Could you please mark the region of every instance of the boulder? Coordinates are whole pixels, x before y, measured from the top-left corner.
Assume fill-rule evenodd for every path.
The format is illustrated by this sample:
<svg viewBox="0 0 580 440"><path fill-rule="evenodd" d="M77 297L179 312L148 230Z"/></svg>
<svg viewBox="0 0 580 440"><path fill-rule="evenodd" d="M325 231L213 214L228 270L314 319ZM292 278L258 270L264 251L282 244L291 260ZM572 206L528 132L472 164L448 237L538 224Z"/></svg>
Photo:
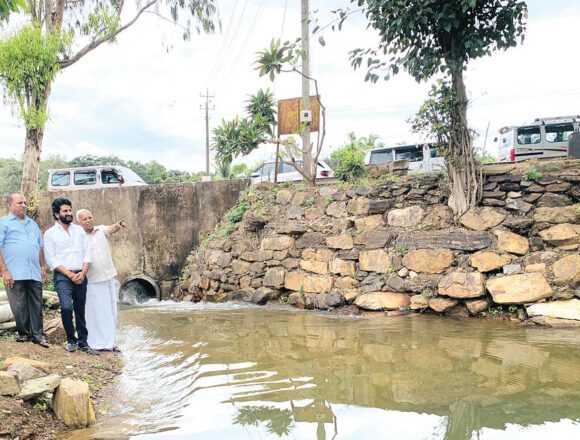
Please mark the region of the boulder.
<svg viewBox="0 0 580 440"><path fill-rule="evenodd" d="M518 255L522 255L526 254L529 250L529 244L528 239L524 237L514 233L502 230L495 230L494 234L497 238L497 246L499 250L500 250Z"/></svg>
<svg viewBox="0 0 580 440"><path fill-rule="evenodd" d="M341 235L326 237L326 244L329 248L336 249L353 249L354 245L352 237L350 234L341 234Z"/></svg>
<svg viewBox="0 0 580 440"><path fill-rule="evenodd" d="M56 374L49 375L34 379L31 379L23 383L19 393L17 397L23 400L28 400L38 396L46 392L51 392L58 387L61 381L61 376Z"/></svg>
<svg viewBox="0 0 580 440"><path fill-rule="evenodd" d="M509 210L516 211L520 211L524 213L528 213L533 207L533 205L519 198L508 198L506 201L505 208Z"/></svg>
<svg viewBox="0 0 580 440"><path fill-rule="evenodd" d="M270 288L266 287L260 287L253 292L250 301L254 304L261 305L265 305L268 301L272 299L276 296L274 290Z"/></svg>
<svg viewBox="0 0 580 440"><path fill-rule="evenodd" d="M242 275L247 273L250 271L251 263L246 262L246 261L237 260L233 260L232 264L231 265L235 275Z"/></svg>
<svg viewBox="0 0 580 440"><path fill-rule="evenodd" d="M451 209L447 206L441 205L437 205L430 209L422 222L427 225L428 225L433 229L445 229L451 227L453 224L453 213Z"/></svg>
<svg viewBox="0 0 580 440"><path fill-rule="evenodd" d="M481 251L476 253L471 256L469 262L471 266L475 268L480 272L487 272L494 271L500 269L505 265L511 263L511 258L506 255L500 255L494 252L485 251Z"/></svg>
<svg viewBox="0 0 580 440"><path fill-rule="evenodd" d="M402 263L407 268L416 272L429 273L433 274L443 272L453 264L455 257L453 251L446 249L420 249L418 250L408 252L403 258Z"/></svg>
<svg viewBox="0 0 580 440"><path fill-rule="evenodd" d="M359 216L360 215L364 215L368 214L369 208L370 200L364 197L360 197L350 201L347 206L347 212L351 214Z"/></svg>
<svg viewBox="0 0 580 440"><path fill-rule="evenodd" d="M505 218L504 214L493 208L487 207L479 208L475 207L467 211L459 220L461 224L467 228L477 231L485 231L493 228L500 224Z"/></svg>
<svg viewBox="0 0 580 440"><path fill-rule="evenodd" d="M333 280L331 276L327 276L309 275L304 272L294 271L286 274L284 281L284 287L289 290L317 293L325 293L331 291Z"/></svg>
<svg viewBox="0 0 580 440"><path fill-rule="evenodd" d="M307 231L309 226L308 222L304 221L284 221L277 224L275 228L276 233L281 234L301 234Z"/></svg>
<svg viewBox="0 0 580 440"><path fill-rule="evenodd" d="M544 316L552 318L564 319L580 321L580 299L571 299L564 301L554 301L545 303L535 304L525 307L529 317Z"/></svg>
<svg viewBox="0 0 580 440"><path fill-rule="evenodd" d="M366 231L371 230L375 228L382 223L382 215L376 214L377 215L372 215L360 218L355 220L355 226L357 230L362 231Z"/></svg>
<svg viewBox="0 0 580 440"><path fill-rule="evenodd" d="M393 200L371 200L369 204L369 214L380 214L384 213L391 208L392 208L393 204Z"/></svg>
<svg viewBox="0 0 580 440"><path fill-rule="evenodd" d="M564 195L558 194L548 193L544 193L546 194L542 195L538 202L538 206L543 207L559 207L566 206L572 204L572 200L568 197Z"/></svg>
<svg viewBox="0 0 580 440"><path fill-rule="evenodd" d="M537 272L540 273L545 274L546 272L546 264L544 263L535 263L537 264L532 264L525 266L525 271L529 273Z"/></svg>
<svg viewBox="0 0 580 440"><path fill-rule="evenodd" d="M557 261L553 264L552 269L554 276L554 283L559 286L569 286L573 288L580 287L580 255L575 254L566 256Z"/></svg>
<svg viewBox="0 0 580 440"><path fill-rule="evenodd" d="M330 203L326 209L326 215L337 218L339 217L343 217L347 216L346 206L346 202L332 202L334 203Z"/></svg>
<svg viewBox="0 0 580 440"><path fill-rule="evenodd" d="M402 307L406 307L410 305L410 296L401 293L385 292L371 292L369 293L357 296L355 303L358 307L368 310L396 310Z"/></svg>
<svg viewBox="0 0 580 440"><path fill-rule="evenodd" d="M439 294L455 298L474 298L483 296L485 292L483 281L483 276L478 272L470 272L456 271L450 273L443 277L439 283L438 290Z"/></svg>
<svg viewBox="0 0 580 440"><path fill-rule="evenodd" d="M82 381L69 378L64 378L61 382L54 396L52 404L55 415L68 426L78 428L90 426L96 421L95 415L90 398L89 387L87 383Z"/></svg>
<svg viewBox="0 0 580 440"><path fill-rule="evenodd" d="M411 296L410 301L410 308L413 310L419 310L427 308L429 305L429 300L427 296L420 294L415 295Z"/></svg>
<svg viewBox="0 0 580 440"><path fill-rule="evenodd" d="M326 310L335 308L344 305L346 302L345 298L341 295L337 293L323 293L316 296L316 304L317 308Z"/></svg>
<svg viewBox="0 0 580 440"><path fill-rule="evenodd" d="M251 262L260 262L272 260L273 256L273 251L269 250L263 251L245 251L240 255L240 259Z"/></svg>
<svg viewBox="0 0 580 440"><path fill-rule="evenodd" d="M356 271L356 267L354 262L340 259L336 258L329 263L329 268L330 272L344 276L348 276L351 277L355 276Z"/></svg>
<svg viewBox="0 0 580 440"><path fill-rule="evenodd" d="M357 280L351 277L339 277L341 278L336 278L334 282L334 287L338 289L353 289L359 285L357 284L359 284Z"/></svg>
<svg viewBox="0 0 580 440"><path fill-rule="evenodd" d="M7 371L0 371L0 396L15 395L19 393L20 389L20 385L18 377L15 372Z"/></svg>
<svg viewBox="0 0 580 440"><path fill-rule="evenodd" d="M318 206L314 206L305 210L304 215L305 219L310 221L319 219L325 215L325 211L323 207Z"/></svg>
<svg viewBox="0 0 580 440"><path fill-rule="evenodd" d="M317 249L326 246L326 234L319 232L306 232L295 241L294 246L296 249L313 248Z"/></svg>
<svg viewBox="0 0 580 440"><path fill-rule="evenodd" d="M411 206L411 207L399 209L394 209L388 212L388 224L394 227L411 228L416 226L420 224L424 216L424 210L419 206Z"/></svg>
<svg viewBox="0 0 580 440"><path fill-rule="evenodd" d="M577 249L580 242L580 225L565 223L563 224L559 224L543 230L539 232L540 237L546 242L554 246L556 246L564 250L573 250Z"/></svg>
<svg viewBox="0 0 580 440"><path fill-rule="evenodd" d="M24 364L13 364L8 367L6 371L11 372L17 375L20 382L22 383L29 380L39 378L47 375L41 370L30 365Z"/></svg>
<svg viewBox="0 0 580 440"><path fill-rule="evenodd" d="M543 326L561 328L580 328L580 321L555 318L543 316L537 316L529 319L535 324Z"/></svg>
<svg viewBox="0 0 580 440"><path fill-rule="evenodd" d="M276 203L280 204L281 205L288 205L291 201L294 195L294 194L291 190L287 189L283 189L279 191L278 191L276 195Z"/></svg>
<svg viewBox="0 0 580 440"><path fill-rule="evenodd" d="M477 251L489 247L492 243L492 235L486 231L470 231L463 229L448 231L417 231L410 233L399 234L396 239L395 244L402 246L408 249L417 248L441 248L468 251Z"/></svg>
<svg viewBox="0 0 580 440"><path fill-rule="evenodd" d="M542 299L551 297L553 292L550 286L543 275L539 273L528 273L494 278L487 281L486 288L492 296L494 301L499 304L523 304L535 302Z"/></svg>
<svg viewBox="0 0 580 440"><path fill-rule="evenodd" d="M274 236L263 238L261 242L261 250L282 250L291 248L294 244L295 241L293 237L281 235L283 236Z"/></svg>
<svg viewBox="0 0 580 440"><path fill-rule="evenodd" d="M9 357L3 361L1 369L6 370L9 366L19 364L28 365L36 368L46 373L48 373L51 367L48 363L41 361L34 360L20 357Z"/></svg>
<svg viewBox="0 0 580 440"><path fill-rule="evenodd" d="M361 245L368 249L374 249L383 248L396 236L393 232L377 229L373 229L364 232L360 234L355 235L353 240L355 245Z"/></svg>
<svg viewBox="0 0 580 440"><path fill-rule="evenodd" d="M319 274L324 275L328 273L328 262L309 260L300 260L300 268L307 271Z"/></svg>
<svg viewBox="0 0 580 440"><path fill-rule="evenodd" d="M465 302L466 307L471 315L476 315L488 309L489 305L489 302L485 299L478 299L474 300L470 300Z"/></svg>
<svg viewBox="0 0 580 440"><path fill-rule="evenodd" d="M454 299L439 297L429 299L429 307L433 310L437 312L442 313L450 309L459 303L459 300Z"/></svg>
<svg viewBox="0 0 580 440"><path fill-rule="evenodd" d="M305 299L303 294L299 292L292 292L288 297L288 304L301 309L305 309L306 305L305 303Z"/></svg>
<svg viewBox="0 0 580 440"><path fill-rule="evenodd" d="M283 268L277 267L272 267L267 270L264 277L263 284L264 286L273 287L278 289L283 287L284 283L285 271Z"/></svg>
<svg viewBox="0 0 580 440"><path fill-rule="evenodd" d="M298 220L303 217L304 213L304 209L300 206L290 206L287 211L286 214L287 218L292 219L296 219Z"/></svg>
<svg viewBox="0 0 580 440"><path fill-rule="evenodd" d="M365 271L370 272L387 273L391 268L391 259L390 255L381 249L374 250L369 250L360 252L359 257L359 269Z"/></svg>
<svg viewBox="0 0 580 440"><path fill-rule="evenodd" d="M560 207L540 207L535 210L534 215L534 220L537 222L562 223L580 223L580 204L579 204Z"/></svg>

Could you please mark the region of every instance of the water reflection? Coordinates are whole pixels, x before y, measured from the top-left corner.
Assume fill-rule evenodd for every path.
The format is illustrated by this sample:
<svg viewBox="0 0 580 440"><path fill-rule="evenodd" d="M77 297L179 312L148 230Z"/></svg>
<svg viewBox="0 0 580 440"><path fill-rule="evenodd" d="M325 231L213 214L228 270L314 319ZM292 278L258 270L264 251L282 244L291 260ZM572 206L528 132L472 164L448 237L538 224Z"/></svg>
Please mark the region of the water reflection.
<svg viewBox="0 0 580 440"><path fill-rule="evenodd" d="M126 364L109 419L92 430L77 432L72 438L111 438L126 435L142 438L295 438L299 439L370 438L422 438L447 439L544 437L548 435L580 436L580 355L580 335L573 331L510 327L506 324L474 321L456 321L418 316L383 319L351 319L287 310L202 305L176 310L170 306L127 310L122 313L122 343Z"/></svg>

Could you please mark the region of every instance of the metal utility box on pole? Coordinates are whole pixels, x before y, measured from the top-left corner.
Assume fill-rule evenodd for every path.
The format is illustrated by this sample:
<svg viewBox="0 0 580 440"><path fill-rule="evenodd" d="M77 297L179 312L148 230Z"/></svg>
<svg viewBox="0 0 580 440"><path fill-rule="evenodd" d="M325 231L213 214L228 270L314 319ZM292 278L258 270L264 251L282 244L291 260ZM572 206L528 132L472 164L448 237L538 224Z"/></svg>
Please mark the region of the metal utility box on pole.
<svg viewBox="0 0 580 440"><path fill-rule="evenodd" d="M301 25L302 49L303 53L302 58L302 111L304 118L301 117L301 120L306 120L311 109L310 104L310 61L309 38L309 0L301 0ZM306 172L312 176L313 168L311 162L310 128L309 124L306 124L302 136L303 165Z"/></svg>

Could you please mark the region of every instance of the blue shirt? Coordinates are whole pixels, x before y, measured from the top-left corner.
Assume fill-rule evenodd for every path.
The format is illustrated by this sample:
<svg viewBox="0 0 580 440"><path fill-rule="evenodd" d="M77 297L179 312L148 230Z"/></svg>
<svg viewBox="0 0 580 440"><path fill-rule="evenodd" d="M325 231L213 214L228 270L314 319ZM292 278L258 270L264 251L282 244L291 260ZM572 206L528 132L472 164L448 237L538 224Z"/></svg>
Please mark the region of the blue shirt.
<svg viewBox="0 0 580 440"><path fill-rule="evenodd" d="M40 269L39 253L43 245L42 237L38 225L33 220L26 216L23 222L12 214L8 215L0 219L0 249L7 267L15 281L24 280L31 280L42 281Z"/></svg>

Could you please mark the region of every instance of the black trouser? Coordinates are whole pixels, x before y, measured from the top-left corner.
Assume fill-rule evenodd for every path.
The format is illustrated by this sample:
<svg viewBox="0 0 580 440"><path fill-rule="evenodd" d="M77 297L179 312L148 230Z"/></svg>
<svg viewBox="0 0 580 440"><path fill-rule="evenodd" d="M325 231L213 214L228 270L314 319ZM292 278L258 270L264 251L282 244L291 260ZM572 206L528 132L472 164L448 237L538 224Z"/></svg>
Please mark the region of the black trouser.
<svg viewBox="0 0 580 440"><path fill-rule="evenodd" d="M11 288L6 287L7 295L11 310L14 315L17 328L19 335L35 341L39 341L43 339L42 290L42 283L34 280L19 280L14 282L14 286Z"/></svg>
<svg viewBox="0 0 580 440"><path fill-rule="evenodd" d="M88 332L86 327L85 314L85 310L87 283L86 277L82 284L77 284L61 273L54 271L54 283L60 302L62 322L67 336L67 341L72 343L77 342L80 347L87 346L87 340ZM76 324L76 331L78 338L75 335L75 326L73 323L73 310Z"/></svg>

